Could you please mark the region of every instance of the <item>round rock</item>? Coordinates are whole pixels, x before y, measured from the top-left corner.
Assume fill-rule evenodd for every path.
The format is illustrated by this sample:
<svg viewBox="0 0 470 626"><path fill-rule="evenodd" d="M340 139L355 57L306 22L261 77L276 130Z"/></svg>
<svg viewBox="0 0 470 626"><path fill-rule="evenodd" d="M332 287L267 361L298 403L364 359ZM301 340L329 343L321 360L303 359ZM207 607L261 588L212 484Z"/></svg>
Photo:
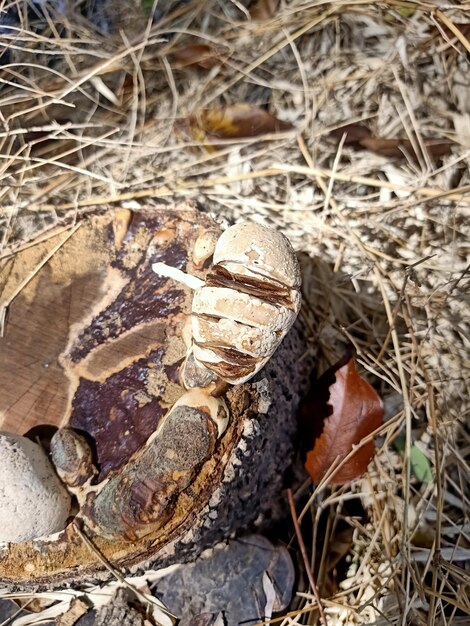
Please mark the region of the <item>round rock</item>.
<svg viewBox="0 0 470 626"><path fill-rule="evenodd" d="M25 437L6 433L0 433L0 541L16 543L48 535L63 530L70 510L70 497L54 471L52 466L41 447Z"/></svg>

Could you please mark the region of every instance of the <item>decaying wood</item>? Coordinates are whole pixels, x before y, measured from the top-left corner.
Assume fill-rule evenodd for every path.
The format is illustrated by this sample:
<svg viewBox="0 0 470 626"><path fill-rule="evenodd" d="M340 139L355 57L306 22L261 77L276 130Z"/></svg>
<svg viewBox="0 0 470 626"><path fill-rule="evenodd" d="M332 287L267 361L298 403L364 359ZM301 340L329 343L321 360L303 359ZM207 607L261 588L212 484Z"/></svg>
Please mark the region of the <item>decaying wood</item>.
<svg viewBox="0 0 470 626"><path fill-rule="evenodd" d="M54 427L72 426L91 442L98 473L92 484L120 476L129 461L139 455L145 443L183 391L179 383L178 369L187 351L182 336L193 296L187 287L152 272L151 263L163 262L203 278L205 272L196 268L191 259L192 246L204 230L216 227L212 220L186 203L131 213L122 210L88 218L20 292L10 306L0 353L0 380L3 393L0 399L0 429L21 434L29 433L47 445ZM205 548L273 512L293 455L296 411L301 391L305 389L309 364L306 359L300 325L293 328L272 360L251 382L231 387L224 397L230 412L230 423L222 437L208 446L214 453L203 454L195 472L167 501L160 519L150 521L136 536L110 539L85 525L80 530L72 522L62 533L38 540L5 546L0 552L0 583L19 588L46 586L110 577L104 560L127 572L151 566L160 567L193 558ZM0 269L1 299L6 301L16 285L28 275L57 241L52 239L7 259Z"/></svg>

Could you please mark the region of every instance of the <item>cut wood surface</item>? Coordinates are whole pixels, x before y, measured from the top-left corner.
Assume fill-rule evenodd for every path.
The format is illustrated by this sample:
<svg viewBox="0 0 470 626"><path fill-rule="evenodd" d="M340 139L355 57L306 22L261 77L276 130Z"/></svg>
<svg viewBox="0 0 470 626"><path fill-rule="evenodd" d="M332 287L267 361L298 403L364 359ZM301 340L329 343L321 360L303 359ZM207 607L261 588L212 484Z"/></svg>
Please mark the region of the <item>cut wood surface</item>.
<svg viewBox="0 0 470 626"><path fill-rule="evenodd" d="M190 259L195 238L205 229L214 227L214 222L187 203L134 212L120 209L84 219L69 239L66 232L4 260L0 277L1 301L7 304L20 285L25 285L10 304L0 348L0 429L33 437L47 446L54 428L70 424L92 441L99 474L97 482L116 475L140 449L184 390L179 384L178 369L187 350L181 335L190 310L192 294L187 287L152 272L151 264L161 261L203 278L205 272L195 270ZM202 464L190 486L173 499L165 520L149 524L136 540L113 540L71 523L61 534L29 542L5 545L0 552L0 583L22 588L54 585L110 577L101 557L126 571L149 566L162 566L196 556L201 550L251 522L261 513L272 509L281 490L284 472L291 463L299 392L306 386L309 363L299 359L304 349L300 327L294 328L268 366L251 383L232 387L225 396L230 410L230 424L211 457ZM56 250L45 265L36 270L55 246Z"/></svg>

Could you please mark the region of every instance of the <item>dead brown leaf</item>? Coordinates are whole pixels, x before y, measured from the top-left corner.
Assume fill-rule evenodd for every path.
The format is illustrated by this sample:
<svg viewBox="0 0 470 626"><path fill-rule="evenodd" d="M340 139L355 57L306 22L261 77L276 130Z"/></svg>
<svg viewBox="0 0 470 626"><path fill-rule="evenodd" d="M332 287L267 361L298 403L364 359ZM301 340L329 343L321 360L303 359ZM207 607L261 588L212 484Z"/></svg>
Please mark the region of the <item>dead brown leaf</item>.
<svg viewBox="0 0 470 626"><path fill-rule="evenodd" d="M404 139L386 139L372 136L363 139L360 144L365 148L382 156L398 158L404 158L408 155L416 159L416 152L410 140ZM424 140L424 145L429 155L435 158L444 156L450 153L451 146L451 142L435 142Z"/></svg>
<svg viewBox="0 0 470 626"><path fill-rule="evenodd" d="M329 136L339 141L340 141L345 134L346 136L344 141L344 145L350 145L356 149L360 149L362 140L371 136L371 133L367 127L360 123L349 123L330 131Z"/></svg>
<svg viewBox="0 0 470 626"><path fill-rule="evenodd" d="M282 121L258 106L246 103L239 103L231 105L211 108L192 115L187 119L186 124L190 134L194 139L213 149L217 149L217 142L222 140L248 138L290 130L294 127L290 124Z"/></svg>
<svg viewBox="0 0 470 626"><path fill-rule="evenodd" d="M345 145L349 145L356 150L366 149L385 157L398 158L406 158L407 156L417 160L416 152L411 141L407 139L395 138L388 139L374 136L367 127L359 123L347 124L330 132L330 136L339 140L346 134ZM435 158L439 158L450 153L452 144L451 142L438 140L424 139L423 143L429 155Z"/></svg>
<svg viewBox="0 0 470 626"><path fill-rule="evenodd" d="M252 20L259 21L263 21L268 20L274 17L278 8L279 0L255 0L250 6L249 10Z"/></svg>
<svg viewBox="0 0 470 626"><path fill-rule="evenodd" d="M213 47L207 44L195 44L189 44L171 51L172 65L177 68L181 68L193 65L197 65L205 69L210 69L222 63L221 57Z"/></svg>
<svg viewBox="0 0 470 626"><path fill-rule="evenodd" d="M358 374L353 358L344 358L327 371L317 380L304 405L301 414L309 439L309 448L306 459L306 468L314 483L319 483L330 469L348 456L354 447L381 425L383 417L383 405L378 393ZM344 484L361 476L367 469L368 464L374 455L375 445L372 440L361 446L333 475L330 482L334 484Z"/></svg>
<svg viewBox="0 0 470 626"><path fill-rule="evenodd" d="M465 54L467 52L466 48L456 35L446 24L441 23L439 27L435 26L431 28L431 39L443 39L448 43L449 49L448 51L452 54L461 53ZM453 25L459 32L461 37L470 42L470 23L454 23Z"/></svg>

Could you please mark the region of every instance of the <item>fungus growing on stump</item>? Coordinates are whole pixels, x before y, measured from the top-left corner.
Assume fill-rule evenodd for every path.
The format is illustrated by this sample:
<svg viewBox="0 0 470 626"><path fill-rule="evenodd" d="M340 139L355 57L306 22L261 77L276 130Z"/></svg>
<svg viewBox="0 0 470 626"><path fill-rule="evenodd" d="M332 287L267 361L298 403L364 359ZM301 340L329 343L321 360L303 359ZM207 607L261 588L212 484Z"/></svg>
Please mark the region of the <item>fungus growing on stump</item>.
<svg viewBox="0 0 470 626"><path fill-rule="evenodd" d="M238 225L216 239L217 224L186 203L133 212L89 216L12 303L0 357L0 377L7 392L0 400L0 428L22 434L45 422L58 428L50 443L51 457L58 475L76 501L74 522L54 536L7 545L0 553L0 581L4 586L51 586L109 576L83 535L112 563L126 571L152 566L159 567L192 559L207 547L275 511L276 495L280 497L284 474L293 459L297 404L308 382L309 359L300 359L305 348L299 322L287 335L299 309L299 272L293 250L283 236L257 225ZM27 270L58 241L53 239L13 258L4 291L6 298ZM225 309L219 297L212 312L201 304L214 289L227 292L231 305ZM272 252L287 256L288 277L278 273L283 263L272 262ZM233 302L242 303L236 316L229 314ZM159 276L151 268L171 268ZM228 235L238 230L235 243ZM213 264L209 257L215 244Z"/></svg>
<svg viewBox="0 0 470 626"><path fill-rule="evenodd" d="M211 397L198 390L192 390L180 397L162 420L157 429L119 472L94 485L90 479L98 472L90 462L91 450L83 439L72 428L59 429L52 439L51 448L52 461L70 491L77 496L80 506L77 518L96 533L111 538L135 540L148 533L152 524L154 529L161 526L171 514L175 497L190 484L198 468L214 451L217 439L225 431L228 421L228 411L223 399Z"/></svg>
<svg viewBox="0 0 470 626"><path fill-rule="evenodd" d="M209 269L205 282L171 269L161 263L154 264L153 269L157 274L174 277L195 289L192 305L192 340L187 357L190 363L183 366L182 381L186 388L208 385L211 380L208 370L221 379L232 384L247 382L263 367L278 347L296 319L300 308L300 268L294 251L289 241L279 232L255 223L241 223L228 228L213 244L213 264ZM209 257L209 245L200 236L196 242L199 260L201 247L205 250L205 260Z"/></svg>

